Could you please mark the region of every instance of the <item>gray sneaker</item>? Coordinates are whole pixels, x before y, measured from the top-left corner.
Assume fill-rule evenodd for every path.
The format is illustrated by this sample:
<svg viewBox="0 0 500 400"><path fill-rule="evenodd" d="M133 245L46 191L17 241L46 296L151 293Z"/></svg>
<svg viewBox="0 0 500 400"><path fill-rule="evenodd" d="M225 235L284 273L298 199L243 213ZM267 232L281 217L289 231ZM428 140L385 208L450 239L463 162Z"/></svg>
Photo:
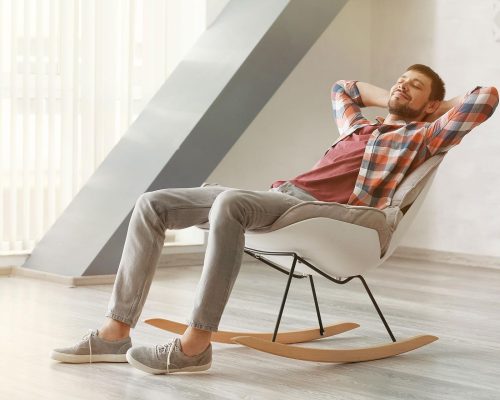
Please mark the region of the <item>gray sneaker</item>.
<svg viewBox="0 0 500 400"><path fill-rule="evenodd" d="M200 354L192 357L187 356L182 352L180 338L173 338L170 342L164 345L157 345L149 347L134 347L127 351L126 356L128 362L133 366L145 372L153 374L166 374L178 372L188 372L203 371L209 369L211 365L212 355L212 347L210 344L207 349Z"/></svg>
<svg viewBox="0 0 500 400"><path fill-rule="evenodd" d="M131 348L132 345L130 337L115 341L109 341L98 337L98 330L90 330L77 344L71 347L54 349L51 354L51 358L55 360L67 363L81 363L104 362L127 362L126 355L127 350Z"/></svg>

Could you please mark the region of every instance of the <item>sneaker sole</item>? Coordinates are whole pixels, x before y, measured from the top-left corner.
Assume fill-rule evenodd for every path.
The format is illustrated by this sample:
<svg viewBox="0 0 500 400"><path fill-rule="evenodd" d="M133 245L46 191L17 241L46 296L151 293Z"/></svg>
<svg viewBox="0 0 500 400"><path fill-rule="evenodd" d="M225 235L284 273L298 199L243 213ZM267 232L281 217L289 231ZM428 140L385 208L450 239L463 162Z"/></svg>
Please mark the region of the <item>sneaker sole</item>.
<svg viewBox="0 0 500 400"><path fill-rule="evenodd" d="M126 354L126 359L130 365L144 372L157 375L162 374L172 373L179 372L198 372L208 370L211 366L211 362L207 364L199 366L193 366L177 369L161 370L152 368L136 360L131 356L128 351Z"/></svg>
<svg viewBox="0 0 500 400"><path fill-rule="evenodd" d="M76 355L52 351L50 357L52 359L60 362L77 364L84 363L90 363L90 355ZM92 356L92 363L98 362L121 363L126 363L127 359L125 354L97 354Z"/></svg>

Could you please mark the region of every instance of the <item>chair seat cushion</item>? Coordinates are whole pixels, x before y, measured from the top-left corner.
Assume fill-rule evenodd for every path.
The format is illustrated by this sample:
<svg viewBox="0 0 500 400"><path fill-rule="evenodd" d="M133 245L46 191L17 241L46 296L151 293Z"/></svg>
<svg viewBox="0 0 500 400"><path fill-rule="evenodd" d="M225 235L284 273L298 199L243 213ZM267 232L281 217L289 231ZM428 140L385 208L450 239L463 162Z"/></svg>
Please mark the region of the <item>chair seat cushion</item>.
<svg viewBox="0 0 500 400"><path fill-rule="evenodd" d="M283 214L270 226L254 230L251 232L269 232L274 231L304 220L317 217L329 218L340 221L357 225L376 230L379 236L381 251L382 255L388 247L393 231L393 227L397 222L399 216L396 212L396 218L392 213L399 210L392 209L388 210L382 210L370 207L360 206L352 206L333 202L307 201L292 207ZM394 219L394 224L390 222Z"/></svg>

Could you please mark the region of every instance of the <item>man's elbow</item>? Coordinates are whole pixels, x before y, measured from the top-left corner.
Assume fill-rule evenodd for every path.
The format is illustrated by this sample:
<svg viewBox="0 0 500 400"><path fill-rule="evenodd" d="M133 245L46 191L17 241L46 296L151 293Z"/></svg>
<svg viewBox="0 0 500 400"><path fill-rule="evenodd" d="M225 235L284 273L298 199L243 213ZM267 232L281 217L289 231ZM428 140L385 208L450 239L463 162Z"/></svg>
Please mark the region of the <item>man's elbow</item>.
<svg viewBox="0 0 500 400"><path fill-rule="evenodd" d="M492 86L491 88L490 86L491 94L491 95L494 99L494 107L496 107L498 105L499 101L499 96L497 88Z"/></svg>
<svg viewBox="0 0 500 400"><path fill-rule="evenodd" d="M490 116L492 115L499 103L499 96L498 91L496 87L490 86L492 87L485 88L488 92L489 97L488 102L491 107L491 112Z"/></svg>
<svg viewBox="0 0 500 400"><path fill-rule="evenodd" d="M332 85L331 90L332 93L338 93L345 92L346 86L346 80L338 80Z"/></svg>
<svg viewBox="0 0 500 400"><path fill-rule="evenodd" d="M499 103L499 96L498 91L496 87L491 86L489 87L478 87L472 92L477 94L476 103L482 107L484 116L488 118L493 114Z"/></svg>

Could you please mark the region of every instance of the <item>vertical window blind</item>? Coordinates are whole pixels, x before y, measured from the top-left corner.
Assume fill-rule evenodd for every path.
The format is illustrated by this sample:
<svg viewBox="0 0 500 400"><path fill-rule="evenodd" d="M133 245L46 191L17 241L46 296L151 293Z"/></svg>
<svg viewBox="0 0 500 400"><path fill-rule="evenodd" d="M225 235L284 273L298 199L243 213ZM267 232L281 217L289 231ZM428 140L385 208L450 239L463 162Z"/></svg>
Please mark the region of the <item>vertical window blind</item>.
<svg viewBox="0 0 500 400"><path fill-rule="evenodd" d="M0 0L0 254L29 253L96 169L152 96L206 27L206 0Z"/></svg>

